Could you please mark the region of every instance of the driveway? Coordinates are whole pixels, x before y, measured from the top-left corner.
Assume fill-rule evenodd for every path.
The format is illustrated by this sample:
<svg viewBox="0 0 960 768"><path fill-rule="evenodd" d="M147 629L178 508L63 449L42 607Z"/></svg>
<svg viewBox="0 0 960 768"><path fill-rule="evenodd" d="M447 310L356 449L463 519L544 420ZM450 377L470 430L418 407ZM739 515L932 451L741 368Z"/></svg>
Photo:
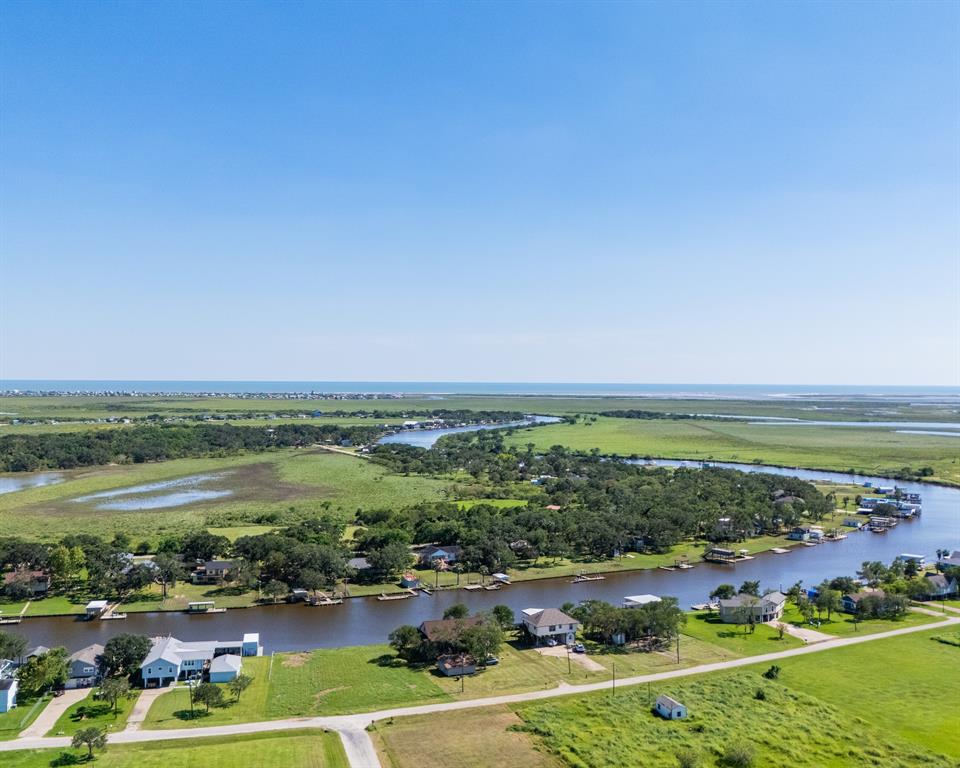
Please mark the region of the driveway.
<svg viewBox="0 0 960 768"><path fill-rule="evenodd" d="M775 629L779 629L781 623L785 633L802 640L806 643L813 643L822 642L834 639L836 636L825 633L804 627L798 627L787 622L771 621L766 624Z"/></svg>
<svg viewBox="0 0 960 768"><path fill-rule="evenodd" d="M591 659L585 654L581 654L570 652L569 656L572 662L578 664L589 671L597 671L601 672L606 671L606 667ZM539 654L545 656L550 656L563 659L568 655L566 647L558 645L554 647L542 647L536 649Z"/></svg>
<svg viewBox="0 0 960 768"><path fill-rule="evenodd" d="M145 689L140 694L132 709L124 732L138 731L146 717L149 710L155 700L160 696L174 689L171 685L170 687Z"/></svg>
<svg viewBox="0 0 960 768"><path fill-rule="evenodd" d="M53 698L32 724L23 731L18 738L30 738L41 737L52 729L59 718L69 707L85 699L91 692L91 688L66 690L61 696Z"/></svg>

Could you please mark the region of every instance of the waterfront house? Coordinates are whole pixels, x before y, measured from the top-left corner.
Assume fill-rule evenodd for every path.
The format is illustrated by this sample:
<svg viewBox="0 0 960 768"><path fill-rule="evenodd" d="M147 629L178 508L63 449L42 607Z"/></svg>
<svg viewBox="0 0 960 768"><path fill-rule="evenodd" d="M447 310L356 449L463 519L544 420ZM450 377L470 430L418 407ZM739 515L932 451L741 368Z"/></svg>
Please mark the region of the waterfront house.
<svg viewBox="0 0 960 768"><path fill-rule="evenodd" d="M810 538L808 529L801 526L796 526L788 533L787 538L793 541L806 541Z"/></svg>
<svg viewBox="0 0 960 768"><path fill-rule="evenodd" d="M209 682L214 683L225 683L234 680L242 672L242 658L234 654L224 654L211 659L209 666Z"/></svg>
<svg viewBox="0 0 960 768"><path fill-rule="evenodd" d="M418 560L422 565L433 566L439 561L449 564L455 563L460 558L462 551L460 546L453 545L441 546L429 545L418 549L417 554Z"/></svg>
<svg viewBox="0 0 960 768"><path fill-rule="evenodd" d="M947 597L958 592L958 583L957 579L943 574L935 574L929 573L925 575L925 580L928 592L926 596L930 599Z"/></svg>
<svg viewBox="0 0 960 768"><path fill-rule="evenodd" d="M661 598L658 596L650 594L645 594L641 595L624 596L623 603L623 608L633 608L652 603L661 602Z"/></svg>
<svg viewBox="0 0 960 768"><path fill-rule="evenodd" d="M776 591L759 597L750 594L740 593L729 599L720 599L719 604L719 613L721 620L725 623L747 623L751 618L756 623L764 623L781 619L787 598L783 593Z"/></svg>
<svg viewBox="0 0 960 768"><path fill-rule="evenodd" d="M441 656L437 661L437 669L446 676L451 677L457 677L467 675L473 675L476 671L476 662L470 655L461 653Z"/></svg>
<svg viewBox="0 0 960 768"><path fill-rule="evenodd" d="M44 571L38 570L19 569L3 574L3 583L4 587L8 586L14 583L19 583L24 584L34 597L46 595L49 589L51 581L50 575Z"/></svg>
<svg viewBox="0 0 960 768"><path fill-rule="evenodd" d="M199 677L210 670L211 664L215 659L223 655L246 656L259 656L262 652L258 633L246 633L241 640L225 641L181 641L171 636L154 639L151 650L139 667L144 687L160 687L165 686L177 680ZM218 665L219 672L226 675L226 671L219 668L223 665Z"/></svg>
<svg viewBox="0 0 960 768"><path fill-rule="evenodd" d="M686 706L671 697L662 694L657 697L655 705L655 711L662 717L669 720L680 719L686 718L688 714Z"/></svg>
<svg viewBox="0 0 960 768"><path fill-rule="evenodd" d="M420 586L420 580L418 576L412 572L408 571L403 574L400 579L400 585L405 588L416 588Z"/></svg>
<svg viewBox="0 0 960 768"><path fill-rule="evenodd" d="M882 590L876 589L871 591L866 591L855 593L849 593L842 596L841 601L841 608L845 613L855 614L858 612L860 603L866 598L871 596L878 597L884 597L885 593Z"/></svg>
<svg viewBox="0 0 960 768"><path fill-rule="evenodd" d="M17 699L18 680L14 677L0 678L0 713L4 713L9 711L16 707Z"/></svg>
<svg viewBox="0 0 960 768"><path fill-rule="evenodd" d="M960 550L953 550L949 556L941 559L940 564L948 566L960 567Z"/></svg>
<svg viewBox="0 0 960 768"><path fill-rule="evenodd" d="M104 646L100 644L92 644L75 652L68 657L68 680L65 687L72 688L79 688L93 686L98 682L100 676L99 671L100 658L104 650Z"/></svg>
<svg viewBox="0 0 960 768"><path fill-rule="evenodd" d="M919 570L925 568L925 556L921 554L905 553L899 554L899 559L905 562L911 562L915 563Z"/></svg>
<svg viewBox="0 0 960 768"><path fill-rule="evenodd" d="M204 563L198 566L191 575L191 579L194 584L218 584L232 580L236 573L237 567L235 561L227 560L212 560Z"/></svg>
<svg viewBox="0 0 960 768"><path fill-rule="evenodd" d="M538 645L542 642L552 639L559 643L573 644L579 624L575 619L555 608L528 608L521 611L521 621L523 626Z"/></svg>

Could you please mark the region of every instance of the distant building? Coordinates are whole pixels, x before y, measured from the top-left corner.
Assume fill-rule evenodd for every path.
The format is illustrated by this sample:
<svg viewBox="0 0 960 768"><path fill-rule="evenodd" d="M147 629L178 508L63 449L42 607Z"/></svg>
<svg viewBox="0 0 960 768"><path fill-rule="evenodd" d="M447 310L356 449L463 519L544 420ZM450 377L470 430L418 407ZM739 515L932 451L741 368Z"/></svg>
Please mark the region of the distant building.
<svg viewBox="0 0 960 768"><path fill-rule="evenodd" d="M628 608L633 608L652 603L661 602L662 599L658 596L649 594L626 596L623 600L623 607Z"/></svg>
<svg viewBox="0 0 960 768"><path fill-rule="evenodd" d="M882 590L877 589L870 591L866 591L855 593L849 593L842 596L841 601L841 607L844 612L852 614L856 614L859 609L859 604L868 597L884 597L885 593Z"/></svg>
<svg viewBox="0 0 960 768"><path fill-rule="evenodd" d="M98 682L100 676L99 671L100 658L104 650L104 646L100 644L92 644L71 654L68 658L68 673L69 677L66 687L77 688L93 686Z"/></svg>
<svg viewBox="0 0 960 768"><path fill-rule="evenodd" d="M957 579L943 574L932 574L928 573L925 577L928 592L927 593L927 598L940 598L952 595L960 591Z"/></svg>
<svg viewBox="0 0 960 768"><path fill-rule="evenodd" d="M3 586L9 586L15 582L24 584L31 593L35 596L45 595L48 591L51 583L51 578L49 574L40 570L33 570L19 569L14 571L3 574Z"/></svg>
<svg viewBox="0 0 960 768"><path fill-rule="evenodd" d="M448 564L454 563L460 558L462 551L460 546L453 545L441 546L429 545L419 549L416 554L420 563L424 565L433 565L438 561L442 561Z"/></svg>
<svg viewBox="0 0 960 768"><path fill-rule="evenodd" d="M465 654L442 655L437 661L437 669L444 675L449 677L471 675L476 672L476 663L472 656Z"/></svg>
<svg viewBox="0 0 960 768"><path fill-rule="evenodd" d="M191 579L194 584L218 584L226 581L230 581L235 575L237 567L235 562L230 560L212 560L204 563L196 568L191 575Z"/></svg>

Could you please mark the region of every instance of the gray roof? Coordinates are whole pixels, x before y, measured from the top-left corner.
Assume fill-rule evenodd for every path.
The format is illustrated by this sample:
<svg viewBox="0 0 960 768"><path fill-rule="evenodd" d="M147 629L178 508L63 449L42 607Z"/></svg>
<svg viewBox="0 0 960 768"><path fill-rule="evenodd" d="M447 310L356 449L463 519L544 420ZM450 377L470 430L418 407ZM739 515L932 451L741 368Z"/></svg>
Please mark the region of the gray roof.
<svg viewBox="0 0 960 768"><path fill-rule="evenodd" d="M17 678L2 678L0 681L0 690L9 690L14 684Z"/></svg>
<svg viewBox="0 0 960 768"><path fill-rule="evenodd" d="M579 624L576 620L559 610L554 608L546 608L535 614L524 618L525 622L536 628L547 626L562 624Z"/></svg>
<svg viewBox="0 0 960 768"><path fill-rule="evenodd" d="M776 591L759 597L750 594L740 593L729 599L722 599L718 602L722 608L737 608L747 606L779 607L785 603L788 598L783 593Z"/></svg>
<svg viewBox="0 0 960 768"><path fill-rule="evenodd" d="M371 567L366 557L356 557L348 560L348 566L356 570L362 570L367 569Z"/></svg>
<svg viewBox="0 0 960 768"><path fill-rule="evenodd" d="M104 650L104 646L100 644L92 644L77 651L70 655L69 660L71 662L79 661L87 664L96 665L98 662L98 657L101 656Z"/></svg>
<svg viewBox="0 0 960 768"><path fill-rule="evenodd" d="M233 569L236 564L234 560L212 560L204 563L202 567L208 570L213 569Z"/></svg>
<svg viewBox="0 0 960 768"><path fill-rule="evenodd" d="M42 645L38 645L28 650L26 654L25 653L25 658L28 658L41 655L46 653L51 649L47 647Z"/></svg>
<svg viewBox="0 0 960 768"><path fill-rule="evenodd" d="M660 694L656 700L657 704L661 705L669 709L673 709L683 707L684 705L666 694Z"/></svg>
<svg viewBox="0 0 960 768"><path fill-rule="evenodd" d="M210 668L211 673L232 671L239 672L242 667L242 661L240 657L232 654L225 654L215 658L211 661Z"/></svg>

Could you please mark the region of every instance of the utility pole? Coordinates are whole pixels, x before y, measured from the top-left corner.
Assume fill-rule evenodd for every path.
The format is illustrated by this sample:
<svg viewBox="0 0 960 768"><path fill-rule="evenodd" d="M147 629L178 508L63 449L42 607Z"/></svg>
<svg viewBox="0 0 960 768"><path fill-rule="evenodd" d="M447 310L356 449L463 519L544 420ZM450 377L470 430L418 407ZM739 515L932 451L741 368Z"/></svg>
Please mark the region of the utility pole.
<svg viewBox="0 0 960 768"><path fill-rule="evenodd" d="M567 651L568 671L568 675L572 674L571 673L571 667L570 650L569 645L566 650Z"/></svg>
<svg viewBox="0 0 960 768"><path fill-rule="evenodd" d="M679 665L681 660L680 649L680 633L681 632L677 631L676 645L677 659L677 664Z"/></svg>
<svg viewBox="0 0 960 768"><path fill-rule="evenodd" d="M612 695L615 696L616 676L616 671L615 662L613 662L612 667Z"/></svg>

